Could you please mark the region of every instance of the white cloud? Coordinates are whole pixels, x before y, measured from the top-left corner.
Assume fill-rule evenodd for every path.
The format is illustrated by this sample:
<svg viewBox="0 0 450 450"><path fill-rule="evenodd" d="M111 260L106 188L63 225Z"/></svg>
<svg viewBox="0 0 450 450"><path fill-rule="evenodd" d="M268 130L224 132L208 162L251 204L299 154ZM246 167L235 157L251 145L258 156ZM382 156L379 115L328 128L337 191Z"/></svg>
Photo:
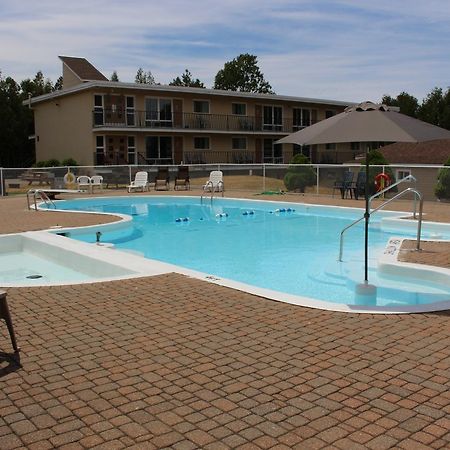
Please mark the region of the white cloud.
<svg viewBox="0 0 450 450"><path fill-rule="evenodd" d="M122 81L133 81L138 66L151 71L159 82L168 82L187 68L210 87L216 73L226 61L244 52L256 54L262 70L277 93L348 100L378 99L385 93L396 94L403 89L421 98L436 85L446 88L449 84L450 63L448 58L450 9L447 0L379 0L375 2L367 0L229 0L198 0L192 3L181 0L152 1L83 0L73 3L50 0L33 1L29 0L18 1L3 0L0 6L0 71L18 80L34 76L38 69L55 81L60 74L61 66L57 58L59 54L85 57L109 77L115 69Z"/></svg>

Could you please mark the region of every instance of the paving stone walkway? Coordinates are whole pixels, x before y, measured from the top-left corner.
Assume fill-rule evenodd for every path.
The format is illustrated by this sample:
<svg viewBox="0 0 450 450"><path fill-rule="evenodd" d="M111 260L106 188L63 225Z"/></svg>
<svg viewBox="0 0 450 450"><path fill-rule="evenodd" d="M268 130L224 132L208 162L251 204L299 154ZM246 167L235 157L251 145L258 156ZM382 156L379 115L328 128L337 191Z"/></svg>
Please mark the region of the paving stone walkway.
<svg viewBox="0 0 450 450"><path fill-rule="evenodd" d="M155 277L86 285L8 289L8 299L21 349L21 367L4 354L0 354L0 449L147 449L307 449L334 448L343 450L400 448L406 450L450 447L450 312L409 315L363 315L339 313L303 308L272 301L175 274ZM10 352L10 344L5 325L0 322L0 351Z"/></svg>

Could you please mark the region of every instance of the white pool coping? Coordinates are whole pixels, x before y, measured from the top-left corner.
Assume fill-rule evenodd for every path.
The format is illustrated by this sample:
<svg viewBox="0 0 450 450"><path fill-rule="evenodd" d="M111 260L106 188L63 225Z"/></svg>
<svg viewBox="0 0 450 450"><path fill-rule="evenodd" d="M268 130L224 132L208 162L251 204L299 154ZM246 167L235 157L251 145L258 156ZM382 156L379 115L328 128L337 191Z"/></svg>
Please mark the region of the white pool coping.
<svg viewBox="0 0 450 450"><path fill-rule="evenodd" d="M170 264L140 256L106 246L86 243L55 235L55 229L23 233L44 243L61 246L75 254L89 255L99 261L124 267L136 273L122 277L90 279L81 283L107 282L119 279L127 279L173 273L177 273L212 283L269 299L299 306L339 312L382 314L397 314L440 311L450 309L450 299L446 301L417 305L376 306L370 305L353 305L330 302L281 292L263 288ZM393 271L397 274L412 276L445 285L450 287L450 270L433 266L418 264L405 263L397 261L397 255L403 239L399 238L394 252L392 239L387 243L385 252L378 262L379 269L383 271ZM120 214L84 211L76 211L77 213L114 215L120 217L118 221L105 224L74 228L60 228L57 232L84 232L88 229L97 230L116 229L128 225L132 217ZM409 227L417 227L417 222L402 218L412 213L386 211L389 216L381 219L380 224L382 228L399 229L401 225ZM313 208L327 208L361 211L361 208L355 208L266 200L225 198L234 201L253 201L283 205L295 206L307 210ZM431 228L438 233L442 226L450 228L450 224L427 222L427 226L431 224ZM199 198L196 196L169 196L173 198ZM57 284L71 285L80 283L68 282ZM153 195L148 197L154 199L158 197ZM110 199L112 197L94 197ZM158 198L169 198L167 195ZM122 198L131 196L118 196ZM47 210L57 212L59 210Z"/></svg>

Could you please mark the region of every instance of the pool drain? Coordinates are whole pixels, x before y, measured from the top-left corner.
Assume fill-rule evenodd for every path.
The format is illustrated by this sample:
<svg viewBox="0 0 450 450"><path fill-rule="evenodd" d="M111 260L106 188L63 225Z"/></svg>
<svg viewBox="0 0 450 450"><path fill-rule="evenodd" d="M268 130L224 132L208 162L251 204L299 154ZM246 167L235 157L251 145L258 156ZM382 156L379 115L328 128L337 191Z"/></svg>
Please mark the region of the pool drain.
<svg viewBox="0 0 450 450"><path fill-rule="evenodd" d="M38 274L34 274L32 275L26 276L27 279L38 279L43 277L43 276Z"/></svg>

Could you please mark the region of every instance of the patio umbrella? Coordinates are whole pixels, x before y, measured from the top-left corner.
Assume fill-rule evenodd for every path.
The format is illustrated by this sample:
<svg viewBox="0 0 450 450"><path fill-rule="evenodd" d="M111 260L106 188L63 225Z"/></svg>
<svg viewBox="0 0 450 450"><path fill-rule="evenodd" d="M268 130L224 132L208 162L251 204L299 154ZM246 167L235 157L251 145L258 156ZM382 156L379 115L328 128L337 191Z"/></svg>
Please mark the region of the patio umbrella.
<svg viewBox="0 0 450 450"><path fill-rule="evenodd" d="M357 105L347 107L344 112L319 122L278 140L277 143L292 143L302 145L357 142L419 142L440 139L450 139L450 131L421 121L392 110L388 106L367 101ZM365 277L364 282L368 285L368 230L370 217L369 200L370 179L366 175L365 202L365 256L364 261ZM369 175L369 166L366 147L365 153L366 159L366 174Z"/></svg>

